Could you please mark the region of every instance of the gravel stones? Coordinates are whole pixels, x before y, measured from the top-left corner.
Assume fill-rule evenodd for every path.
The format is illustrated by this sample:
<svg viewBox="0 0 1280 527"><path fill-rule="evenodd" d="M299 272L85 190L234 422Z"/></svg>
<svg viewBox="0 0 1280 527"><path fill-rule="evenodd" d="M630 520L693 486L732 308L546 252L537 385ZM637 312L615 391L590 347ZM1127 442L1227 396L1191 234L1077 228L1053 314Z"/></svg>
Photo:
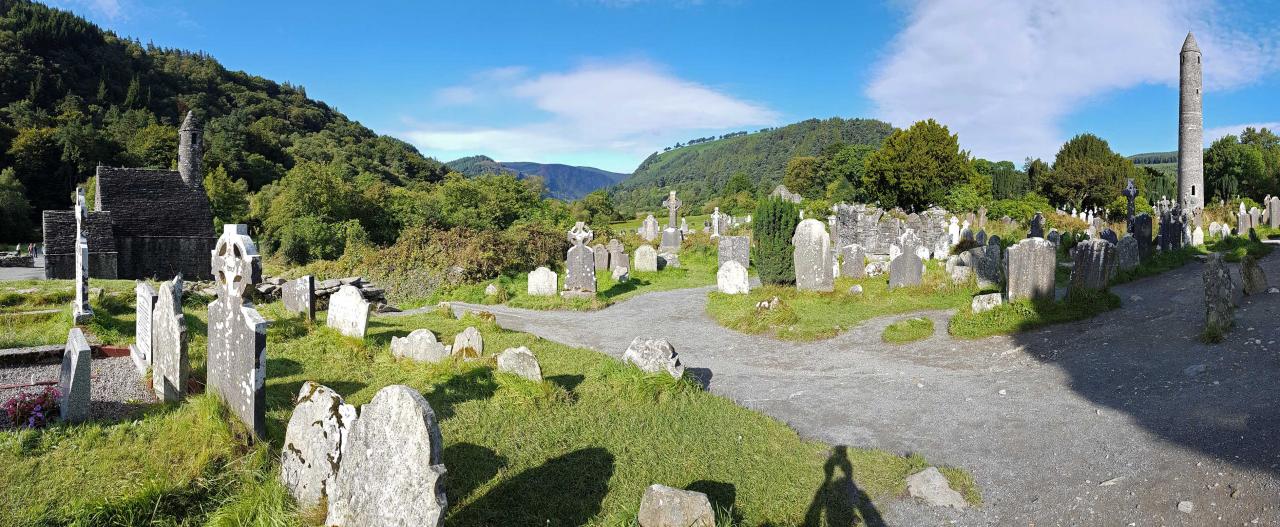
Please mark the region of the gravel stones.
<svg viewBox="0 0 1280 527"><path fill-rule="evenodd" d="M636 337L627 348L623 355L623 362L631 364L648 373L666 372L675 378L683 377L684 369L673 346L665 339L656 339L640 337Z"/></svg>
<svg viewBox="0 0 1280 527"><path fill-rule="evenodd" d="M294 409L288 423L281 455L281 481L302 508L315 507L332 493L347 444L347 436L357 417L355 407L346 403L338 393L327 387L308 380L302 386Z"/></svg>

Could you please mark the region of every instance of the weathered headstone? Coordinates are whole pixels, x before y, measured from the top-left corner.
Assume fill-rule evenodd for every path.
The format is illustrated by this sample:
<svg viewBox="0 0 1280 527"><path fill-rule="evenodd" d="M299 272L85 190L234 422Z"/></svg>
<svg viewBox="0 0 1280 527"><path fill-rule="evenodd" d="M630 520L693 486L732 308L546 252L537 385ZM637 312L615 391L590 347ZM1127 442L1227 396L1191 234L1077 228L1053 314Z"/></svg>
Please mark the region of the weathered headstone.
<svg viewBox="0 0 1280 527"><path fill-rule="evenodd" d="M677 224L677 212L682 206L682 201L677 198L675 191L670 191L668 197L663 201L662 206L668 210L668 220L667 229L674 229Z"/></svg>
<svg viewBox="0 0 1280 527"><path fill-rule="evenodd" d="M914 251L909 251L901 254L890 262L889 275L889 289L892 290L901 287L916 286L921 283L923 267L922 261Z"/></svg>
<svg viewBox="0 0 1280 527"><path fill-rule="evenodd" d="M187 332L183 310L183 283L182 276L178 274L173 280L165 282L161 285L157 301L152 314L152 385L158 399L168 402L178 401L185 398L190 371Z"/></svg>
<svg viewBox="0 0 1280 527"><path fill-rule="evenodd" d="M1140 261L1145 261L1150 258L1154 248L1152 240L1153 226L1153 220L1150 214L1142 213L1135 216L1132 222L1132 228L1131 233L1137 242Z"/></svg>
<svg viewBox="0 0 1280 527"><path fill-rule="evenodd" d="M799 223L792 238L794 263L797 289L804 291L818 291L829 292L834 290L832 271L830 241L824 222L814 219L806 219Z"/></svg>
<svg viewBox="0 0 1280 527"><path fill-rule="evenodd" d="M264 413L265 409L266 341L267 322L246 299L244 292L261 281L261 264L256 245L248 235L248 226L241 224L227 224L211 255L211 265L219 298L208 305L208 335L207 390L221 399L236 417L248 427L257 438L265 437Z"/></svg>
<svg viewBox="0 0 1280 527"><path fill-rule="evenodd" d="M722 265L727 261L735 261L745 268L749 267L750 253L750 238L746 236L724 236L719 239L718 246L718 264Z"/></svg>
<svg viewBox="0 0 1280 527"><path fill-rule="evenodd" d="M1098 237L1114 244L1119 243L1119 238L1116 232L1106 226L1100 230Z"/></svg>
<svg viewBox="0 0 1280 527"><path fill-rule="evenodd" d="M958 220L955 216L951 216L947 229L947 230L951 245L955 245L958 244L961 238L961 229L959 225Z"/></svg>
<svg viewBox="0 0 1280 527"><path fill-rule="evenodd" d="M988 294L982 294L974 296L971 300L971 312L976 313L984 312L999 307L1003 302L1002 293L990 293Z"/></svg>
<svg viewBox="0 0 1280 527"><path fill-rule="evenodd" d="M93 311L89 304L88 288L89 284L89 251L87 233L88 226L87 209L85 198L85 192L83 187L77 187L77 191L75 207L76 229L75 254L75 284L74 299L72 305L72 315L74 324L79 325L88 323L93 317Z"/></svg>
<svg viewBox="0 0 1280 527"><path fill-rule="evenodd" d="M1231 275L1226 266L1221 253L1212 253L1207 257L1203 272L1203 280L1206 299L1206 332L1224 334L1234 323L1234 310L1233 295L1235 287Z"/></svg>
<svg viewBox="0 0 1280 527"><path fill-rule="evenodd" d="M540 366L534 354L525 345L517 348L508 348L497 356L497 371L511 373L532 381L542 381L542 375Z"/></svg>
<svg viewBox="0 0 1280 527"><path fill-rule="evenodd" d="M976 225L979 230L985 230L987 219L988 211L985 206L980 206L977 212L976 221Z"/></svg>
<svg viewBox="0 0 1280 527"><path fill-rule="evenodd" d="M350 426L335 485L330 494L326 525L345 527L417 526L436 527L442 525L447 505L444 482L446 470L442 462L443 443L436 417L428 402L414 389L403 385L392 385L380 389L368 404L362 406L354 425Z"/></svg>
<svg viewBox="0 0 1280 527"><path fill-rule="evenodd" d="M609 270L611 271L616 268L621 267L629 267L627 260L628 258L623 245L617 238L609 240L607 247L609 258Z"/></svg>
<svg viewBox="0 0 1280 527"><path fill-rule="evenodd" d="M624 352L623 362L635 365L643 371L650 373L665 372L678 379L683 376L684 369L673 346L665 339L655 339L636 337Z"/></svg>
<svg viewBox="0 0 1280 527"><path fill-rule="evenodd" d="M464 330L456 335L451 350L453 355L465 358L477 358L483 355L484 348L483 335L474 327L468 327Z"/></svg>
<svg viewBox="0 0 1280 527"><path fill-rule="evenodd" d="M1002 250L1000 246L984 245L969 250L960 255L962 263L966 266L973 268L977 283L980 288L1001 287L1004 281L1004 267L1002 259Z"/></svg>
<svg viewBox="0 0 1280 527"><path fill-rule="evenodd" d="M582 222L577 222L574 228L569 231L568 238L572 246L567 253L566 262L565 289L561 294L566 297L593 297L596 292L595 256L591 248L586 245L594 238L593 232Z"/></svg>
<svg viewBox="0 0 1280 527"><path fill-rule="evenodd" d="M1038 212L1032 217L1030 222L1028 238L1043 238L1044 234L1044 229L1045 219L1042 213Z"/></svg>
<svg viewBox="0 0 1280 527"><path fill-rule="evenodd" d="M1204 246L1204 232L1201 226L1197 226L1191 230L1190 241L1191 246Z"/></svg>
<svg viewBox="0 0 1280 527"><path fill-rule="evenodd" d="M683 242L683 231L675 229L669 228L662 231L662 240L659 247L659 251L665 253L678 253Z"/></svg>
<svg viewBox="0 0 1280 527"><path fill-rule="evenodd" d="M531 296L554 296L558 286L557 282L558 278L555 272L546 267L539 267L528 275L527 294Z"/></svg>
<svg viewBox="0 0 1280 527"><path fill-rule="evenodd" d="M1237 235L1243 236L1253 226L1251 222L1251 216L1246 212L1241 212L1237 214L1237 227L1236 231Z"/></svg>
<svg viewBox="0 0 1280 527"><path fill-rule="evenodd" d="M1027 238L1009 247L1006 260L1007 297L1010 302L1022 299L1054 299L1054 282L1056 267L1056 250L1054 244L1042 238Z"/></svg>
<svg viewBox="0 0 1280 527"><path fill-rule="evenodd" d="M611 273L611 278L617 283L624 283L630 280L629 274L631 269L627 266L618 266L613 269Z"/></svg>
<svg viewBox="0 0 1280 527"><path fill-rule="evenodd" d="M334 493L337 478L348 444L347 440L350 429L358 419L355 407L346 403L338 393L327 387L308 380L302 386L297 396L297 401L288 423L281 455L281 482L303 509L314 507Z"/></svg>
<svg viewBox="0 0 1280 527"><path fill-rule="evenodd" d="M717 273L717 287L720 292L728 294L744 294L749 293L750 289L748 274L747 269L734 260L730 260L721 264Z"/></svg>
<svg viewBox="0 0 1280 527"><path fill-rule="evenodd" d="M438 341L436 335L428 329L416 329L405 337L392 337L390 344L390 350L393 356L399 357L421 362L434 363L442 361L449 357L449 353L444 344Z"/></svg>
<svg viewBox="0 0 1280 527"><path fill-rule="evenodd" d="M1252 295L1262 293L1266 291L1268 287L1268 282L1265 273L1259 265L1256 258L1251 255L1247 254L1241 259L1240 270L1244 295Z"/></svg>
<svg viewBox="0 0 1280 527"><path fill-rule="evenodd" d="M1116 245L1117 262L1120 270L1130 270L1137 267L1140 263L1140 258L1138 250L1138 242L1132 235L1126 234Z"/></svg>
<svg viewBox="0 0 1280 527"><path fill-rule="evenodd" d="M69 331L63 354L58 387L59 395L59 410L61 420L70 423L82 422L88 419L91 399L91 352L90 347L80 328L73 327Z"/></svg>
<svg viewBox="0 0 1280 527"><path fill-rule="evenodd" d="M636 272L654 272L658 271L657 252L651 245L642 245L636 249L633 267Z"/></svg>
<svg viewBox="0 0 1280 527"><path fill-rule="evenodd" d="M602 244L597 244L591 247L594 259L594 269L597 271L607 271L611 269L610 262L610 254L606 246Z"/></svg>
<svg viewBox="0 0 1280 527"><path fill-rule="evenodd" d="M638 527L716 527L714 511L707 495L700 492L678 489L657 484L648 487L642 497L637 518Z"/></svg>
<svg viewBox="0 0 1280 527"><path fill-rule="evenodd" d="M1270 201L1270 204L1268 208L1270 212L1269 217L1269 222L1268 223L1271 228L1280 228L1280 196L1273 196Z"/></svg>
<svg viewBox="0 0 1280 527"><path fill-rule="evenodd" d="M659 223L651 213L643 220L639 233L641 238L648 242L652 242L659 236L660 230Z"/></svg>
<svg viewBox="0 0 1280 527"><path fill-rule="evenodd" d="M326 319L326 325L337 330L344 335L361 339L365 336L370 309L370 303L365 300L359 288L345 284L334 294L329 297L329 308Z"/></svg>
<svg viewBox="0 0 1280 527"><path fill-rule="evenodd" d="M130 346L130 355L139 373L143 374L152 366L152 314L157 299L155 290L146 281L137 281L135 288L135 343Z"/></svg>
<svg viewBox="0 0 1280 527"><path fill-rule="evenodd" d="M1045 238L1046 239L1055 245L1059 244L1061 240L1061 235L1056 228L1051 228Z"/></svg>
<svg viewBox="0 0 1280 527"><path fill-rule="evenodd" d="M854 244L850 244L840 248L841 271L840 275L844 277L861 278L865 275L865 260L866 256L865 251L860 245Z"/></svg>
<svg viewBox="0 0 1280 527"><path fill-rule="evenodd" d="M308 320L315 320L315 281L313 275L307 275L296 279L287 281L281 287L281 297L284 308L289 312L302 315Z"/></svg>
<svg viewBox="0 0 1280 527"><path fill-rule="evenodd" d="M988 236L985 230L979 230L975 236L974 239L978 244L983 245L987 245Z"/></svg>
<svg viewBox="0 0 1280 527"><path fill-rule="evenodd" d="M1077 291L1092 290L1102 290L1106 288L1110 279L1115 273L1118 265L1115 245L1100 239L1092 239L1077 244L1073 253L1073 268L1071 274L1069 295Z"/></svg>

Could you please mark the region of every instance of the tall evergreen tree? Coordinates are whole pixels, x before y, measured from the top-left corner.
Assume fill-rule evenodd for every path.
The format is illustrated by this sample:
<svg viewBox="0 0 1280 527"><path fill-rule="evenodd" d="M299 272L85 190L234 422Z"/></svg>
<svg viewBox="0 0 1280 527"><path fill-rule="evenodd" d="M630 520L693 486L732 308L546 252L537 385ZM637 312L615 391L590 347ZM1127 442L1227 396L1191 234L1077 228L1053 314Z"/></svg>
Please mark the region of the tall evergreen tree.
<svg viewBox="0 0 1280 527"><path fill-rule="evenodd" d="M799 209L796 204L777 198L771 198L760 201L753 217L754 238L757 246L753 260L761 281L767 284L790 284L795 282L795 275L791 239L799 222Z"/></svg>

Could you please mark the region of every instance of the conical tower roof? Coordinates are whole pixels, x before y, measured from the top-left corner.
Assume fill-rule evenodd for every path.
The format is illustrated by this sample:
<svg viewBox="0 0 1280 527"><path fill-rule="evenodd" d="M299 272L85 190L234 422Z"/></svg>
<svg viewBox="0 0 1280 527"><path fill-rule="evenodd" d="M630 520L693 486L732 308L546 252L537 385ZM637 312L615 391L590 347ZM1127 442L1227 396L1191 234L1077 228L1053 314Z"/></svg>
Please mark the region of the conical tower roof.
<svg viewBox="0 0 1280 527"><path fill-rule="evenodd" d="M1199 53L1200 51L1196 40L1194 37L1193 33L1189 32L1185 40L1182 48L1182 52L1193 51Z"/></svg>
<svg viewBox="0 0 1280 527"><path fill-rule="evenodd" d="M199 122L193 111L188 111L180 128L180 131L199 130Z"/></svg>

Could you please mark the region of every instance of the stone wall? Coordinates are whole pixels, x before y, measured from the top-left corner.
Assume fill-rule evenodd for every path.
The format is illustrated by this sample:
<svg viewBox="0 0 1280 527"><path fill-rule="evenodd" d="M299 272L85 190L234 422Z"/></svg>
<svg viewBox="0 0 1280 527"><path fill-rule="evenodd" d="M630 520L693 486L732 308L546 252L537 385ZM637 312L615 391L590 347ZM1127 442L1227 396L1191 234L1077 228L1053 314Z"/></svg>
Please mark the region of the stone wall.
<svg viewBox="0 0 1280 527"><path fill-rule="evenodd" d="M45 278L50 279L75 279L75 256L76 224L74 211L46 210L43 214L43 238L45 254ZM116 244L110 212L87 212L87 239L89 247L89 277L113 279L119 277L117 263Z"/></svg>
<svg viewBox="0 0 1280 527"><path fill-rule="evenodd" d="M21 256L13 255L4 255L0 257L0 267L34 267L34 261L33 257L25 255Z"/></svg>
<svg viewBox="0 0 1280 527"><path fill-rule="evenodd" d="M181 273L185 280L212 280L210 259L217 240L213 237L131 237L119 236L116 241L118 257L118 270L120 278L145 279L151 278L165 280L173 278L176 274Z"/></svg>

